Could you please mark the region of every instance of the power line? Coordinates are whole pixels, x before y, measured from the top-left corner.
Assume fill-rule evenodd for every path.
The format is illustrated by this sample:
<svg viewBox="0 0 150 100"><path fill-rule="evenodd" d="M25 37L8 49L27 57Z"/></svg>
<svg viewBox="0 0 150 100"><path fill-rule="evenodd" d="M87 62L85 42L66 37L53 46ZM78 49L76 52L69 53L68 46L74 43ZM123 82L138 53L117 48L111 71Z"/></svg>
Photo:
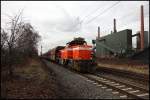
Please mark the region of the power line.
<svg viewBox="0 0 150 100"><path fill-rule="evenodd" d="M85 19L86 18L87 18L91 15L93 14L91 13L94 13L98 11L101 7L98 7L98 8L92 11L92 12L88 14L84 17L83 18L77 25L76 23L76 26L80 24L81 25Z"/></svg>
<svg viewBox="0 0 150 100"><path fill-rule="evenodd" d="M130 17L126 17L129 15L134 12L136 11L134 10L131 11L133 12L128 13L125 15L119 18L119 19L128 18ZM121 23L122 25L119 27L123 27L128 25L129 21L123 21L125 22ZM133 22L130 23L134 24L132 23L139 21L137 20ZM146 5L142 5L145 6L149 4L144 4ZM132 20L130 19L132 18L128 19L126 20ZM144 18L146 17L145 15ZM136 14L136 13L135 12L135 14Z"/></svg>
<svg viewBox="0 0 150 100"><path fill-rule="evenodd" d="M128 18L126 17L134 13L135 15L136 13L134 12L139 10L137 8L140 6L137 6L136 9L134 9L128 13L124 15L117 19L121 19ZM144 4L146 5L142 5L145 6L149 4Z"/></svg>
<svg viewBox="0 0 150 100"><path fill-rule="evenodd" d="M90 13L83 18L83 20L80 21L80 23L76 24L76 26L80 24L80 26L83 22L85 18L86 18L92 14L93 13L97 12L101 7L98 7L98 8L92 11L92 13ZM114 6L120 2L119 0L118 2L114 4L108 8L106 9L101 13L99 14L106 13L104 12L110 9ZM99 16L99 15L93 18L89 21L88 22L88 23L94 19L95 18Z"/></svg>
<svg viewBox="0 0 150 100"><path fill-rule="evenodd" d="M98 8L94 10L90 13L84 17L82 21L89 16L93 14L91 13L94 13L98 11L101 7L98 7Z"/></svg>
<svg viewBox="0 0 150 100"><path fill-rule="evenodd" d="M104 13L105 13L110 9L119 3L121 2L119 1L117 2L108 8L106 9L98 15L93 18L86 23L87 24L94 20L95 19L99 16L103 14Z"/></svg>

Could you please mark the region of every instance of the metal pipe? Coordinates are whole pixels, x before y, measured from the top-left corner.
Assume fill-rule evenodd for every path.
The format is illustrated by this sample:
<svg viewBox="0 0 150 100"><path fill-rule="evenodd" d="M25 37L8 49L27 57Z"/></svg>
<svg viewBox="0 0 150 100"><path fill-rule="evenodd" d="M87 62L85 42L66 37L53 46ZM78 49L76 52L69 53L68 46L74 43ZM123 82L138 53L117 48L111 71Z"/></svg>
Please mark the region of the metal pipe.
<svg viewBox="0 0 150 100"><path fill-rule="evenodd" d="M144 13L143 9L143 5L141 5L141 30L140 34L141 46L141 50L145 49L144 48L144 16L143 11Z"/></svg>

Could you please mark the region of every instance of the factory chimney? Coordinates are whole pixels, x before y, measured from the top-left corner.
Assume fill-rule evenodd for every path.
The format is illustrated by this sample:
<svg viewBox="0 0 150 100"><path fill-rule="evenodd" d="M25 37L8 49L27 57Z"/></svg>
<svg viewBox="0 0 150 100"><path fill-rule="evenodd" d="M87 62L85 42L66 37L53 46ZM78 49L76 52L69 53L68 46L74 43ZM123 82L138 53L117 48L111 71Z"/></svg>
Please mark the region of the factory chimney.
<svg viewBox="0 0 150 100"><path fill-rule="evenodd" d="M116 19L114 19L114 33L116 33L117 32L116 27Z"/></svg>
<svg viewBox="0 0 150 100"><path fill-rule="evenodd" d="M98 25L98 40L100 37L100 27Z"/></svg>
<svg viewBox="0 0 150 100"><path fill-rule="evenodd" d="M143 5L141 5L141 25L140 38L141 44L140 42L141 48L141 52L144 48L144 20L143 9Z"/></svg>

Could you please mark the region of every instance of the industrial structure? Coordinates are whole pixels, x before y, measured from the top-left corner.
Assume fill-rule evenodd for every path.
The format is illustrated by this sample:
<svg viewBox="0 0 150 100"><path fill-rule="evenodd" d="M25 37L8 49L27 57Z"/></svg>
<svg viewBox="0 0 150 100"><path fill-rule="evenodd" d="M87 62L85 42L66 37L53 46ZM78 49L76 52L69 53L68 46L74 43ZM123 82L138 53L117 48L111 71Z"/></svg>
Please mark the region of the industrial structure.
<svg viewBox="0 0 150 100"><path fill-rule="evenodd" d="M149 35L148 31L144 31L144 46L143 47L144 49L148 47L149 45ZM136 48L137 51L140 51L141 46L140 42L141 44L140 35L140 31L137 32L136 43L137 43Z"/></svg>
<svg viewBox="0 0 150 100"><path fill-rule="evenodd" d="M96 56L101 57L109 57L114 55L118 56L117 55L125 54L124 53L130 54L128 53L132 51L132 30L127 29L119 32L113 32L113 33L103 37L99 38L96 39Z"/></svg>
<svg viewBox="0 0 150 100"><path fill-rule="evenodd" d="M96 45L95 48L95 56L98 58L107 58L119 56L124 57L130 57L138 53L143 51L149 47L149 35L148 31L144 31L144 19L143 10L143 6L141 6L141 23L140 27L141 25L140 31L133 35L132 36L132 31L131 29L127 29L117 32L116 25L116 19L114 19L114 29L112 33L111 31L111 34L101 37L100 36L100 27L98 27L98 37L97 35L96 40L93 40ZM133 49L132 42L132 38L135 37L136 35L137 48L135 49Z"/></svg>

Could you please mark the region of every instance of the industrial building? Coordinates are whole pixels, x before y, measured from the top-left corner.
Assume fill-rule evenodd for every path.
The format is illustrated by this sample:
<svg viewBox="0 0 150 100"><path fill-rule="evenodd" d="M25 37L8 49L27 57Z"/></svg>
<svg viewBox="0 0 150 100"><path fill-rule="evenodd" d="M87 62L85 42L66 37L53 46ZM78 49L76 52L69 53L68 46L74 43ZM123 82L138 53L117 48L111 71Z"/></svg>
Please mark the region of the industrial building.
<svg viewBox="0 0 150 100"><path fill-rule="evenodd" d="M95 42L96 42L96 56L99 57L113 57L115 54L115 56L125 54L125 53L128 54L132 51L132 30L128 29L124 30L123 30L119 32L114 32L106 36L100 38L98 37Z"/></svg>
<svg viewBox="0 0 150 100"><path fill-rule="evenodd" d="M141 44L140 37L140 32L136 32L138 33L135 35L132 35L132 30L130 29L126 29L118 32L114 32L108 35L101 37L98 36L96 39L95 44L96 42L96 57L104 58L107 57L114 57L116 55L117 57L117 55L121 56L125 55L123 56L131 56L133 53L140 52L141 47L140 42ZM148 48L149 46L149 35L148 31L144 31L144 49ZM132 38L135 36L136 36L136 43L137 45L135 50L133 50L132 42Z"/></svg>
<svg viewBox="0 0 150 100"><path fill-rule="evenodd" d="M117 32L116 25L116 19L114 19L114 29L112 33L111 31L111 34L101 37L100 36L100 27L98 27L98 35L96 39L97 40L93 40L93 44L96 44L94 48L95 50L95 56L98 58L107 58L119 56L123 57L127 57L136 56L134 55L144 51L145 49L149 48L149 35L148 31L144 31L144 19L143 10L143 6L141 6L141 27L140 32L139 30L136 34L132 35L132 31L131 29L127 29ZM132 38L135 37L136 35L136 42L137 46L136 47L138 48L134 49L133 50L132 42Z"/></svg>

